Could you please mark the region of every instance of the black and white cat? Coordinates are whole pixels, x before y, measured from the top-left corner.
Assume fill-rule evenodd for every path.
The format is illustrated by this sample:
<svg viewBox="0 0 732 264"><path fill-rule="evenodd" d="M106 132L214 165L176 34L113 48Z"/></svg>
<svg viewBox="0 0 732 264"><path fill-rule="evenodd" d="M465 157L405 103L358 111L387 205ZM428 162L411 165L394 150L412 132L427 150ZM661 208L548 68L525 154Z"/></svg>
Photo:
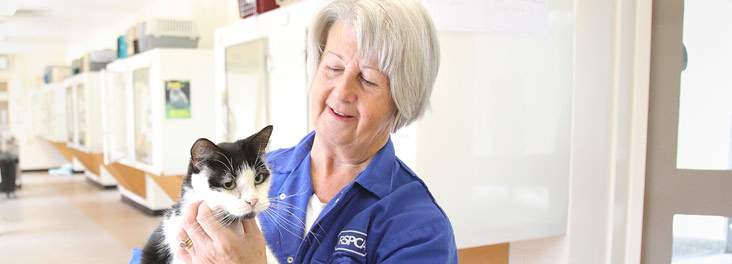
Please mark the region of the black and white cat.
<svg viewBox="0 0 732 264"><path fill-rule="evenodd" d="M187 174L183 179L181 195L180 199L165 215L161 223L152 234L143 250L141 263L182 263L180 259L176 257L179 247L178 235L182 227L183 218L190 204L202 200L212 209L214 215L221 216L213 220L243 234L241 220L252 218L269 207L268 193L271 185L270 176L270 171L264 160L265 149L268 143L273 127L267 126L259 132L245 139L239 140L233 143L221 143L217 145L206 139L200 139L196 141L191 149L191 158ZM268 263L277 263L270 250L266 248Z"/></svg>

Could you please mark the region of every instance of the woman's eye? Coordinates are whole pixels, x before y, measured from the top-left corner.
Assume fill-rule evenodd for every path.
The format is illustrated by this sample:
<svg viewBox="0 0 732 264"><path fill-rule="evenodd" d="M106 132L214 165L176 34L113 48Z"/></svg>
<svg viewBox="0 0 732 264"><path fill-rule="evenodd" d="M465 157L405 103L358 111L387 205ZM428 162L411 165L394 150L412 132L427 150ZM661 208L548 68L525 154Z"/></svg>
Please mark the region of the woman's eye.
<svg viewBox="0 0 732 264"><path fill-rule="evenodd" d="M361 79L367 86L372 86L376 85L375 83L368 81L362 74Z"/></svg>
<svg viewBox="0 0 732 264"><path fill-rule="evenodd" d="M340 68L333 66L326 66L327 71L330 73L336 73L342 71Z"/></svg>
<svg viewBox="0 0 732 264"><path fill-rule="evenodd" d="M260 184L264 181L264 177L260 174L259 174L255 176L254 181L255 184Z"/></svg>
<svg viewBox="0 0 732 264"><path fill-rule="evenodd" d="M228 181L223 183L223 187L228 190L233 190L236 185L234 181Z"/></svg>

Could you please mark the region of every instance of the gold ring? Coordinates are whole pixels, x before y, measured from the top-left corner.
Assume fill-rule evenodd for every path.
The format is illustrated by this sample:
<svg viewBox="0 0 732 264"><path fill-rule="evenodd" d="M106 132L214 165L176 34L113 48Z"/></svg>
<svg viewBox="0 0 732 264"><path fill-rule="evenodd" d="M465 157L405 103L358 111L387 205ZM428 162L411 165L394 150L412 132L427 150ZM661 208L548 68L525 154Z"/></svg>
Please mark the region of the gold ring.
<svg viewBox="0 0 732 264"><path fill-rule="evenodd" d="M187 251L191 248L193 244L189 237L185 240L180 242L179 246Z"/></svg>

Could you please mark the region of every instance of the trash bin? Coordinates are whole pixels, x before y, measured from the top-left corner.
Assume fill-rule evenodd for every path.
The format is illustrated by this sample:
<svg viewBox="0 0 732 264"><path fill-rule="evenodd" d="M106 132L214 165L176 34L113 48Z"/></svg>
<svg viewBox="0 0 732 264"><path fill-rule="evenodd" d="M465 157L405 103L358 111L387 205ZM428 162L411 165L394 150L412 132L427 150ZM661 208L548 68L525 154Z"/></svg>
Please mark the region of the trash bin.
<svg viewBox="0 0 732 264"><path fill-rule="evenodd" d="M5 193L8 198L15 198L16 181L18 161L19 161L18 156L7 152L2 152L0 155L0 192Z"/></svg>

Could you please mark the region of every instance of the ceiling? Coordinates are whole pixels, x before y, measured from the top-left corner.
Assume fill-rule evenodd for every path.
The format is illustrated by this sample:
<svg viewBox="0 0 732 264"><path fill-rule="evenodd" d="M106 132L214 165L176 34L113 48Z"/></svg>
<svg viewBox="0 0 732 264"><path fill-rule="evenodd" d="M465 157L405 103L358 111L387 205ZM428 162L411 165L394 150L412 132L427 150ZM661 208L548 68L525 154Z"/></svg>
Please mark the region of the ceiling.
<svg viewBox="0 0 732 264"><path fill-rule="evenodd" d="M130 17L147 7L155 1L149 0L1 0L0 5L0 10L6 9L18 6L17 10L13 16L0 16L0 54L11 53L56 52L64 52L77 43L81 43L101 33L105 30Z"/></svg>

